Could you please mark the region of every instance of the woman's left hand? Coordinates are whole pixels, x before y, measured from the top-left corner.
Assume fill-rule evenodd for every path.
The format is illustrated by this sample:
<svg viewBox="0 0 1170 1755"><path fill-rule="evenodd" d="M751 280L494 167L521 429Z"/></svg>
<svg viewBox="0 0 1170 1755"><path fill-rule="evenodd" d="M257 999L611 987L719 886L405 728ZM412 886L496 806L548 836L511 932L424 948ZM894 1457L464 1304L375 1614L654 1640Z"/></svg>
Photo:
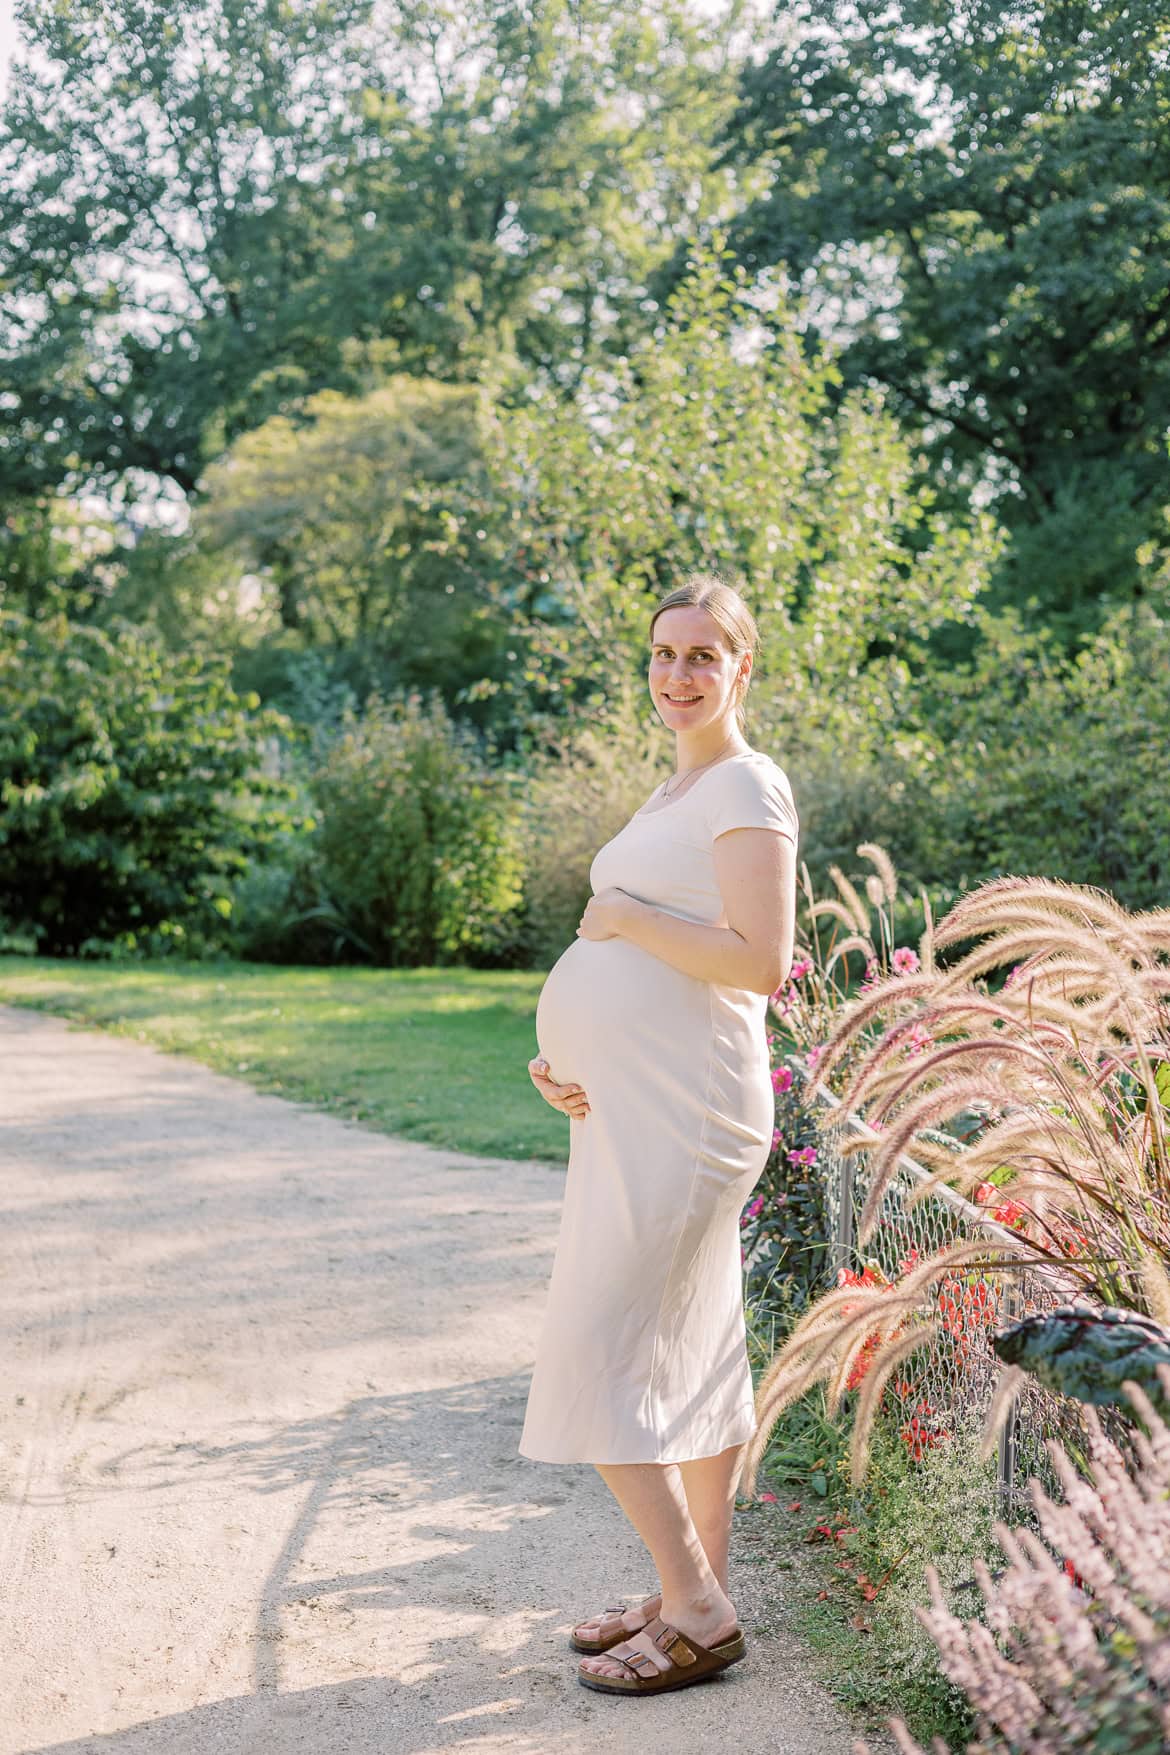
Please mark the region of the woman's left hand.
<svg viewBox="0 0 1170 1755"><path fill-rule="evenodd" d="M637 899L615 886L609 886L589 899L576 934L586 939L601 940L622 935L625 923L629 920L631 912L639 906Z"/></svg>

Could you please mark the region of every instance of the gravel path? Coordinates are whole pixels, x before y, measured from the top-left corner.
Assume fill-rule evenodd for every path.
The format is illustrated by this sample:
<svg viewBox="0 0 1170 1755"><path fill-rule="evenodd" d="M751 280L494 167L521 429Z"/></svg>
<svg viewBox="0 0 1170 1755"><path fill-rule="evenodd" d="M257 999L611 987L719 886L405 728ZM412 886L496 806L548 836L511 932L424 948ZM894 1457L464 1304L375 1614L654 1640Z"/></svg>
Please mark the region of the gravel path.
<svg viewBox="0 0 1170 1755"><path fill-rule="evenodd" d="M728 1739L742 1755L849 1755L853 1736L775 1615L776 1578L742 1558L735 1588L752 1643L749 1658L721 1680L652 1701L609 1700L578 1687L564 1637L570 1620L647 1586L638 1546L592 1469L531 1464L515 1451L559 1210L560 1172L545 1165L468 1157L363 1131L151 1049L28 1012L0 1007L5 1152L0 1197L0 1755L208 1755L422 1755L455 1748L477 1755L706 1755Z"/></svg>

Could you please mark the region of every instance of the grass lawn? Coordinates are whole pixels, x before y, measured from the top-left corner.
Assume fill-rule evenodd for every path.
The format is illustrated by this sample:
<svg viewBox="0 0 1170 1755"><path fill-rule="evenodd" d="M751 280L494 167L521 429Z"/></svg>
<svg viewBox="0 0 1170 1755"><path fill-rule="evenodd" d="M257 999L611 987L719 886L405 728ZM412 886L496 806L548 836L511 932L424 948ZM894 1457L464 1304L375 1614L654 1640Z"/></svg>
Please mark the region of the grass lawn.
<svg viewBox="0 0 1170 1755"><path fill-rule="evenodd" d="M233 963L142 966L0 957L0 1001L64 1016L186 1055L257 1086L362 1122L379 1130L473 1153L566 1163L571 1123L539 1098L525 1069L536 1049L534 1011L544 976L538 971L321 969Z"/></svg>

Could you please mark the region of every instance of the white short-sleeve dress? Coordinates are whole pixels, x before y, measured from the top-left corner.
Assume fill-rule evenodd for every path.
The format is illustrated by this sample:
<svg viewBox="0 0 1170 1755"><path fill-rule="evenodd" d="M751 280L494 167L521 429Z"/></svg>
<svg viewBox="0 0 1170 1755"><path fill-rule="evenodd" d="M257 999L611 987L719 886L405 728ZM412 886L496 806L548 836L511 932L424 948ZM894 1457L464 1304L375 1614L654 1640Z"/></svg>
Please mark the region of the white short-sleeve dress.
<svg viewBox="0 0 1170 1755"><path fill-rule="evenodd" d="M694 978L622 937L594 941L578 936L555 963L539 995L535 1035L555 1081L581 1084L591 1113L570 1123L570 1153L560 1229L519 1450L525 1457L546 1462L660 1463L712 1456L751 1437L755 1426L742 1297L739 1217L770 1153L775 1106L766 1039L766 995ZM594 895L612 885L686 920L728 925L713 866L715 838L737 827L763 827L798 842L799 821L786 774L768 755L752 749L721 760L662 805L655 794L594 857L589 874Z"/></svg>

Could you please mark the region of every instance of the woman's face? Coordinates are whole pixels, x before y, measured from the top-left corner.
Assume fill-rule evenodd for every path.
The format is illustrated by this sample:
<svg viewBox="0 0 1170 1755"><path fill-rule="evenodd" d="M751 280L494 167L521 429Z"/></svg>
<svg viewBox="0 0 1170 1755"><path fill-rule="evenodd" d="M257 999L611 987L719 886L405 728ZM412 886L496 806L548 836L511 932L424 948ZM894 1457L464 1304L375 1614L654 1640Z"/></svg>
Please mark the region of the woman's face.
<svg viewBox="0 0 1170 1755"><path fill-rule="evenodd" d="M694 605L675 605L659 614L654 624L648 678L653 704L666 725L675 730L710 725L734 709L738 677L750 671L750 654L735 656L727 645L723 631L706 610Z"/></svg>

